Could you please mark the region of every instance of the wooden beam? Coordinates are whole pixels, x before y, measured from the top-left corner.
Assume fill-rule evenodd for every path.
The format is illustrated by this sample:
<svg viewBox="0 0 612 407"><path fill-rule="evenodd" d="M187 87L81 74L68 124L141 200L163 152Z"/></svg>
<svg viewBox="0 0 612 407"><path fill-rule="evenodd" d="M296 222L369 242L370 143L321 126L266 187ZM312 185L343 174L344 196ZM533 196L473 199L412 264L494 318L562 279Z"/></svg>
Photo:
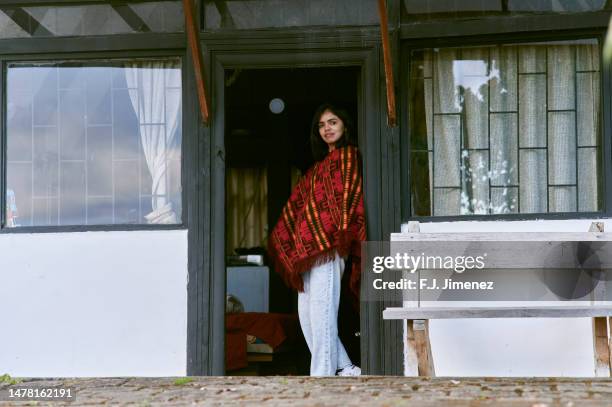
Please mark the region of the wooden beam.
<svg viewBox="0 0 612 407"><path fill-rule="evenodd" d="M412 320L412 332L414 336L414 344L418 362L418 375L420 376L435 377L435 372L429 336L428 320Z"/></svg>
<svg viewBox="0 0 612 407"><path fill-rule="evenodd" d="M611 378L612 376L612 334L608 334L608 354L609 358L608 361L608 365L610 369L609 374ZM612 317L608 317L608 325L611 330L612 328Z"/></svg>
<svg viewBox="0 0 612 407"><path fill-rule="evenodd" d="M195 9L192 0L183 0L183 6L185 18L185 25L189 47L191 51L195 76L197 92L202 120L207 125L209 121L209 105L204 82L203 63L203 59L200 45L199 32L195 16Z"/></svg>
<svg viewBox="0 0 612 407"><path fill-rule="evenodd" d="M610 377L611 373L610 358L610 341L608 333L608 318L602 317L593 318L593 342L595 361L595 377Z"/></svg>
<svg viewBox="0 0 612 407"><path fill-rule="evenodd" d="M497 307L493 306L489 307L428 307L416 308L388 307L384 309L383 316L384 320L399 319L421 320L438 319L491 318L559 318L600 317L604 319L612 314L612 306L606 305L592 305L568 306L564 305L562 306L539 306Z"/></svg>
<svg viewBox="0 0 612 407"><path fill-rule="evenodd" d="M387 97L388 123L389 127L395 127L397 124L397 118L395 104L394 80L389 39L388 20L385 0L378 0L378 8L380 19L381 33L383 54Z"/></svg>
<svg viewBox="0 0 612 407"><path fill-rule="evenodd" d="M419 371L418 369L419 363L415 335L414 336L413 320L407 320L402 322L406 323L405 324L404 328L407 329L406 341L405 346L405 357L404 376L419 376Z"/></svg>
<svg viewBox="0 0 612 407"><path fill-rule="evenodd" d="M31 36L38 35L40 36L53 37L55 34L46 29L37 18L28 13L23 7L13 6L1 6L0 11L5 14L17 25Z"/></svg>
<svg viewBox="0 0 612 407"><path fill-rule="evenodd" d="M142 18L130 7L126 4L111 4L112 9L120 16L123 20L133 31L138 33L143 32L151 32L152 30Z"/></svg>

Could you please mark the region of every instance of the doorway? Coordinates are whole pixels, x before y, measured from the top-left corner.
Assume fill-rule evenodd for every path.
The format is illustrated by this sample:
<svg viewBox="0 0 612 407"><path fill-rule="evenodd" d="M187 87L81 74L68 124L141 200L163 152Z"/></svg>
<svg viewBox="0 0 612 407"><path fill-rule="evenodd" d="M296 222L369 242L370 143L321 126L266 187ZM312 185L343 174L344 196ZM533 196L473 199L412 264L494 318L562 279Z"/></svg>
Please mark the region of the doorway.
<svg viewBox="0 0 612 407"><path fill-rule="evenodd" d="M288 289L266 259L267 238L298 179L313 163L309 140L312 115L320 103L329 102L346 109L351 116L359 133L358 107L360 67L340 67L308 68L224 69L224 86L225 212L226 314L225 349L226 374L309 374L310 354L301 333L297 316L297 293ZM359 316L352 311L347 296L342 294L339 316L340 337L354 363L360 364Z"/></svg>
<svg viewBox="0 0 612 407"><path fill-rule="evenodd" d="M398 154L397 131L388 132L384 119L384 81L381 81L380 54L375 43L352 42L332 36L327 39L316 37L316 43L307 42L301 37L292 38L281 50L266 38L232 39L231 43L210 44L208 55L210 59L211 98L215 101L211 114L211 125L194 129L195 137L189 138L185 156L191 160L185 167L191 170L186 178L188 195L187 204L189 231L188 270L189 268L187 339L187 370L189 375L225 375L225 325L226 293L225 234L226 224L225 173L226 169L225 140L225 100L226 96L225 79L227 71L238 68L251 69L342 67L357 67L360 73L358 81L358 114L355 119L363 162L364 199L366 214L368 240L382 240L400 224L400 212L396 204L400 170L398 161L389 160L390 155ZM363 374L402 374L403 365L397 356L403 348L401 324L381 321L384 304L362 301L360 305L361 365ZM188 92L187 104L195 118L197 102L195 92ZM195 89L195 79L189 75L190 89Z"/></svg>

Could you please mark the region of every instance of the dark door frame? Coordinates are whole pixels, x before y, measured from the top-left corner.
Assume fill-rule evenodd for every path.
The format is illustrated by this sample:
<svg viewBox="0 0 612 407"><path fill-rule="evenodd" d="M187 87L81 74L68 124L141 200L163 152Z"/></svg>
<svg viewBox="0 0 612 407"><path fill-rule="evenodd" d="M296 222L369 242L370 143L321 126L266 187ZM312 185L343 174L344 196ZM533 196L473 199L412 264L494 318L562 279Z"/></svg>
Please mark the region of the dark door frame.
<svg viewBox="0 0 612 407"><path fill-rule="evenodd" d="M364 184L368 234L369 240L384 240L390 231L387 225L395 223L399 229L399 218L387 211L382 198L388 194L386 183L381 182L387 175L389 163L385 163L389 141L387 136L384 106L381 96L381 79L380 50L376 42L350 43L307 47L299 40L292 46L275 47L269 43L256 45L241 38L242 47L233 40L221 40L204 51L206 64L210 69L210 86L212 98L212 125L207 128L201 127L198 136L200 140L196 155L202 156L194 162L201 167L197 175L203 179L195 182L201 184L203 192L196 192L192 198L194 210L190 211L189 250L189 285L187 368L188 375L225 375L225 310L226 278L224 254L225 250L225 210L224 75L225 69L334 67L357 66L361 68L358 93L358 139L364 162ZM390 331L387 322L383 324L381 304L361 302L361 340L362 366L366 374L401 373L397 368L384 367L384 353L394 353L394 358L401 359L401 338L396 328ZM400 349L397 354L391 348Z"/></svg>

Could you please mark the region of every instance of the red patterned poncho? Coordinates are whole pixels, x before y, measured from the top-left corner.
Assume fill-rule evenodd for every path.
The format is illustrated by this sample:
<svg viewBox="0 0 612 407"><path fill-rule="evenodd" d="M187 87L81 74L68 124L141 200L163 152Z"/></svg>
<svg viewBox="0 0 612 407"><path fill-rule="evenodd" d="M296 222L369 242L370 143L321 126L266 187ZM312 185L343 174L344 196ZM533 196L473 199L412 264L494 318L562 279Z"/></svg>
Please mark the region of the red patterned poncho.
<svg viewBox="0 0 612 407"><path fill-rule="evenodd" d="M366 233L362 186L361 166L358 150L352 146L346 146L332 151L321 161L315 163L299 181L282 211L281 215L269 238L269 253L276 270L280 273L287 285L299 291L303 291L303 280L301 274L311 269L314 265L333 260L336 250L341 257L351 256L350 291L358 300L359 296L361 241L366 240Z"/></svg>

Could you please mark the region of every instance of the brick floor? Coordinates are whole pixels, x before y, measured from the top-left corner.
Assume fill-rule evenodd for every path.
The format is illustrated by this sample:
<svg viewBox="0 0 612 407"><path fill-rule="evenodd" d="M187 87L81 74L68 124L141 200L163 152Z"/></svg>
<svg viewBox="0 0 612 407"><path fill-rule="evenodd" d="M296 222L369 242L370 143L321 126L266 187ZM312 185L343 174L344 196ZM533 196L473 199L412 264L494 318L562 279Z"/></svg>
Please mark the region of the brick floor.
<svg viewBox="0 0 612 407"><path fill-rule="evenodd" d="M12 403L0 401L0 405L74 406L100 405L160 406L205 405L224 406L239 405L250 406L254 405L329 406L486 406L527 406L534 407L557 406L575 407L584 406L612 406L612 379L576 378L418 378L367 376L356 378L330 378L288 377L194 377L178 379L186 383L175 383L178 378L91 378L25 379L17 385L0 384L0 393L11 387L45 387L61 385L73 387L76 391L76 399L73 403L44 401Z"/></svg>

